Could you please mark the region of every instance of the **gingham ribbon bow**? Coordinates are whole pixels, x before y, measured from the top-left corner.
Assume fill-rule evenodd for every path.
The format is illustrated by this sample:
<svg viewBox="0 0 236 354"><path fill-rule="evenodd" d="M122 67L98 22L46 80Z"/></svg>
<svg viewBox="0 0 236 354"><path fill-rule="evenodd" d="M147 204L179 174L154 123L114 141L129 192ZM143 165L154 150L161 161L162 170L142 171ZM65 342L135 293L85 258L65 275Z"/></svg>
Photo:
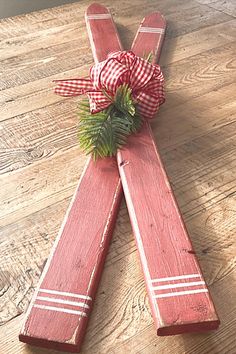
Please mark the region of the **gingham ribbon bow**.
<svg viewBox="0 0 236 354"><path fill-rule="evenodd" d="M103 92L105 91L109 97L114 97L118 87L123 84L127 84L132 90L132 98L138 105L138 111L143 117L149 119L153 118L159 107L164 101L163 81L164 82L162 73L158 64L153 65L144 59L137 57L132 51L121 51L109 54L106 60L96 64L90 69L90 79L78 79L56 80L57 86L54 93L64 96L75 96L87 93L89 100L91 113L96 113L103 110L109 106L112 102Z"/></svg>

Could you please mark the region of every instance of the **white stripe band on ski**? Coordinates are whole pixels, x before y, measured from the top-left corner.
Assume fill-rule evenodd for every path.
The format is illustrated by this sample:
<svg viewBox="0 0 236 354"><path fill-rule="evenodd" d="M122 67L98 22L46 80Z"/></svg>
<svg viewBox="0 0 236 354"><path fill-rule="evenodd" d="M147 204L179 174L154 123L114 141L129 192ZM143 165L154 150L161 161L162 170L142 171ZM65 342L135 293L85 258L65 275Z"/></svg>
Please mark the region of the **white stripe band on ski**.
<svg viewBox="0 0 236 354"><path fill-rule="evenodd" d="M180 283L174 284L162 285L158 286L154 286L153 285L152 290L161 290L174 288L187 287L199 285L205 285L205 282L203 281L198 281L196 282Z"/></svg>
<svg viewBox="0 0 236 354"><path fill-rule="evenodd" d="M73 297L87 300L91 300L93 299L89 296L77 294L68 292L64 292L55 290L45 289L39 289L39 291L38 292L51 294L55 295L59 295L64 296Z"/></svg>
<svg viewBox="0 0 236 354"><path fill-rule="evenodd" d="M187 275L182 275L170 277L160 278L152 279L151 281L152 283L159 282L171 281L174 280L172 281L183 279L197 278L201 278L203 277L199 274L191 274Z"/></svg>
<svg viewBox="0 0 236 354"><path fill-rule="evenodd" d="M40 300L48 302L52 302L62 304L72 305L74 306L86 308L88 309L89 307L86 303L73 301L66 300L53 298L41 296L37 296L36 300Z"/></svg>
<svg viewBox="0 0 236 354"><path fill-rule="evenodd" d="M87 314L84 312L79 311L75 310L68 309L55 307L53 306L40 305L34 304L33 307L45 310L49 310L53 311L66 313L79 315L85 317L87 317Z"/></svg>
<svg viewBox="0 0 236 354"><path fill-rule="evenodd" d="M87 15L87 19L91 20L92 19L109 19L111 18L111 14L107 13L105 14L101 14Z"/></svg>
<svg viewBox="0 0 236 354"><path fill-rule="evenodd" d="M198 290L193 290L177 292L168 293L162 294L154 295L154 298L162 298L178 296L188 295L200 293L204 293L208 292L208 289L196 289Z"/></svg>
<svg viewBox="0 0 236 354"><path fill-rule="evenodd" d="M148 33L155 33L164 34L164 32L165 32L163 28L159 28L147 27L140 27L139 32Z"/></svg>

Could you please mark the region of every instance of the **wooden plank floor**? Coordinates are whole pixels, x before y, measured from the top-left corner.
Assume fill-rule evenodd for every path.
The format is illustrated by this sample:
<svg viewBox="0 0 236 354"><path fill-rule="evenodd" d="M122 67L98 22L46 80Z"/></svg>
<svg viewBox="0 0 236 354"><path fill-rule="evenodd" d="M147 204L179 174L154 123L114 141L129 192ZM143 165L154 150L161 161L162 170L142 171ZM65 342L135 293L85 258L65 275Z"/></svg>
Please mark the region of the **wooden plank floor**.
<svg viewBox="0 0 236 354"><path fill-rule="evenodd" d="M236 219L236 161L235 157L236 141L235 92L236 86L235 63L235 19L236 9L234 0L157 0L122 0L115 2L103 0L103 4L110 7L118 27L125 48L129 48L142 17L153 10L161 10L168 22L168 30L161 61L166 80L167 99L153 125L154 134L175 193L222 323L218 332L206 334L191 334L172 337L156 337L137 252L126 208L123 202L104 272L82 350L83 354L124 354L184 353L211 354L236 353L236 250L235 241ZM84 13L90 1L82 1L34 13L2 20L0 28L0 70L1 76L0 115L0 292L0 354L44 354L57 352L33 348L18 342L18 334L23 318L23 312L27 307L84 166L86 158L79 149L77 141L77 130L76 99L66 99L52 94L53 79L86 75L93 61L84 21Z"/></svg>

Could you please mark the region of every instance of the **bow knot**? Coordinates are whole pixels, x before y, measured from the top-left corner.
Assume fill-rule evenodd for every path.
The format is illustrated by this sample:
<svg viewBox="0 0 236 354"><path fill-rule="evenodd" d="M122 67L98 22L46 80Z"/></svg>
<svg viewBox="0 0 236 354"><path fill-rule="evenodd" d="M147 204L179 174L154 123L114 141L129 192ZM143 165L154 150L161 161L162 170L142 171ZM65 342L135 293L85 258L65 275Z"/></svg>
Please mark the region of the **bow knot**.
<svg viewBox="0 0 236 354"><path fill-rule="evenodd" d="M91 113L96 113L101 111L108 107L112 102L109 97L113 98L119 86L126 84L131 88L133 100L137 103L139 112L144 118L149 119L153 118L159 107L164 101L164 93L163 86L164 80L159 65L150 63L144 59L136 56L132 51L119 51L108 55L107 59L90 67L90 79L78 79L56 80L57 86L54 93L64 96L76 96L86 94L88 95Z"/></svg>

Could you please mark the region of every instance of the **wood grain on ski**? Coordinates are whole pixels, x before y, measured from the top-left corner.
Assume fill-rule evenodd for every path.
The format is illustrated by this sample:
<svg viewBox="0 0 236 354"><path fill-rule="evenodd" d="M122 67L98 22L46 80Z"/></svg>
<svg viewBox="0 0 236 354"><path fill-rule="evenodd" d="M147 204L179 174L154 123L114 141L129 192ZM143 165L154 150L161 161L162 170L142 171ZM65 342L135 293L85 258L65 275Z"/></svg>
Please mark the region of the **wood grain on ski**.
<svg viewBox="0 0 236 354"><path fill-rule="evenodd" d="M40 282L27 312L26 319L19 337L21 341L31 344L65 351L78 352L81 345L102 271L105 258L114 226L122 195L122 188L115 158L101 159L95 163L90 158L82 175L77 189L42 275ZM96 51L94 44L92 48L95 61L100 61L106 58L108 52L121 49L115 26L108 10L103 6L94 4L87 9L86 20L90 38L96 42Z"/></svg>
<svg viewBox="0 0 236 354"><path fill-rule="evenodd" d="M156 325L158 335L169 335L197 331L216 329L219 325L219 321L190 240L175 199L153 138L149 123L145 122L140 133L134 136L130 136L128 143L118 154L118 164L125 196L134 233L139 251L154 320ZM135 54L141 56L153 51L154 62L159 58L166 25L162 16L158 13L154 13L144 19L141 25L132 47Z"/></svg>

